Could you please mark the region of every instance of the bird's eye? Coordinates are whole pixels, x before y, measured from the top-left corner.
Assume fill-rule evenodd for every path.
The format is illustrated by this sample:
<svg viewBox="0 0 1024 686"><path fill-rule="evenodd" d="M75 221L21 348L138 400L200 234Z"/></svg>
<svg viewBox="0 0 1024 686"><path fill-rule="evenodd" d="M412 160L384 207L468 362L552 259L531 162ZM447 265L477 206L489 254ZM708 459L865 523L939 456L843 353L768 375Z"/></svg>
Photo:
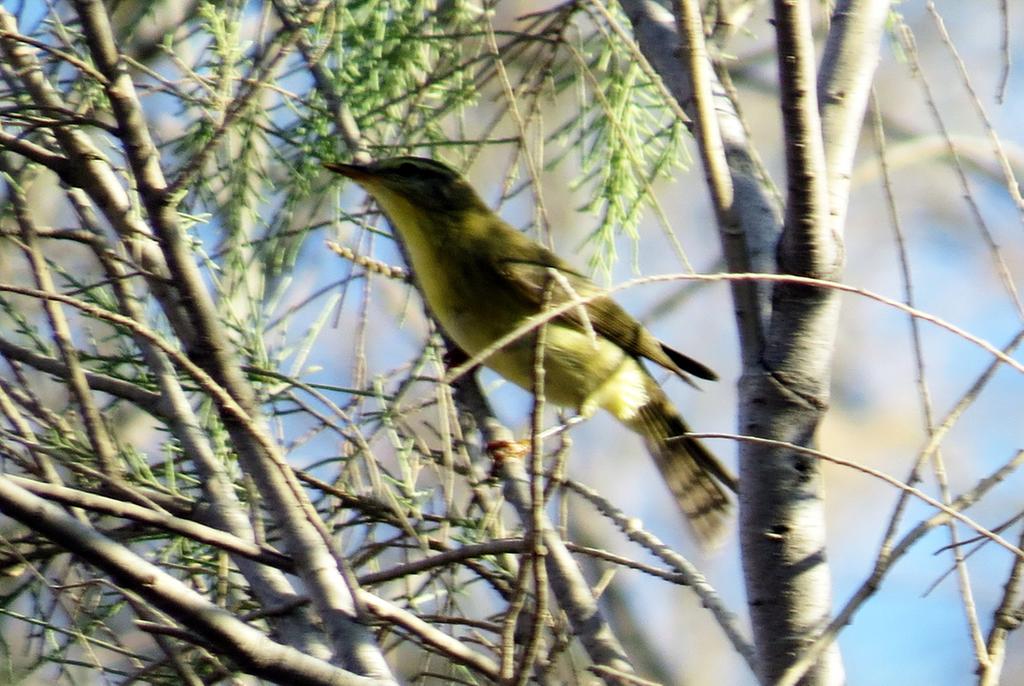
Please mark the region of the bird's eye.
<svg viewBox="0 0 1024 686"><path fill-rule="evenodd" d="M420 173L420 169L418 165L410 162L402 162L397 168L398 173L405 176L415 176Z"/></svg>

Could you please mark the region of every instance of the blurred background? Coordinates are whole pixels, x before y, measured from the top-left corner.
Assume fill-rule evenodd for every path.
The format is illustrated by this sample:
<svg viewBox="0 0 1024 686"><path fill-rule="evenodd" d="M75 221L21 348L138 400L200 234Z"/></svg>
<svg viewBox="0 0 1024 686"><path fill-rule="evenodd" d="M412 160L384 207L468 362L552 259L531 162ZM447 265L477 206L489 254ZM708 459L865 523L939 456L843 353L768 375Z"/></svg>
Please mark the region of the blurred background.
<svg viewBox="0 0 1024 686"><path fill-rule="evenodd" d="M609 287L648 275L678 274L680 279L630 286L615 297L668 344L716 369L721 379L696 391L665 373L653 370L696 432L735 433L739 365L729 284L687 280L685 275L723 270L718 233L693 143L637 61L625 19L614 5L499 2L487 7L492 32L476 4L343 3L308 32L372 156L413 152L458 166L500 214ZM388 265L403 265L388 228L358 188L318 170L320 159L349 159L354 151L332 124L337 105L317 89L306 57L293 47L274 63L276 21L263 3L233 3L221 14L208 3L109 3L140 83L150 127L171 177L208 143L252 75L274 77L236 116L185 192L182 209L206 273L245 362L311 384L342 409L409 496L425 511L443 513L453 492L417 452L438 448L450 427L436 381L442 372L420 299L406 282L373 274L328 249L328 240ZM846 234L846 284L913 305L1002 349L1023 329L1024 315L1018 292L1024 271L1024 210L1008 191L1002 158L1015 174L1024 173L1021 6L1010 2L1007 20L994 4L907 1L894 6L875 81L876 115L868 113L853 175ZM845 294L834 360L832 406L818 434L819 450L905 480L936 427L963 401L993 360L981 347L932 323L919 320L921 367L916 360L912 324L906 313L861 295ZM945 528L936 528L902 558L839 638L849 684L957 685L972 682L976 661L968 623ZM754 684L754 677L691 590L634 570L581 558L593 584L607 574L602 599L628 650L669 684ZM639 440L603 415L573 427L567 469L697 564L735 614L747 614L736 534L710 555L696 548ZM941 463L954 498L1008 461L1024 446L1024 376L1004 364L975 392L941 441ZM891 485L848 468L825 465L829 551L837 609L867 580L899 495ZM723 49L754 145L784 197L785 178L772 26L764 3L753 3L752 14ZM323 420L319 400L297 403L286 388L266 380L264 404L292 464L330 481L363 471L346 463L355 448ZM1013 558L1002 547L968 544L970 588L982 634L987 635ZM656 564L586 503L570 499L565 524L573 541ZM167 454L167 436L148 415L119 404L110 408L120 439L154 464ZM498 417L520 437L529 435L531 398L485 369L479 376ZM994 528L1022 511L1022 476L1016 472L967 513L977 522ZM32 212L41 225L66 228L77 221L53 175L35 181ZM68 10L59 3L11 2L22 32L52 40ZM100 279L85 247L50 254L69 286ZM1019 631L1011 635L1002 683L1024 683L1024 645ZM10 283L29 282L25 264L9 245L0 244L0 275ZM481 617L499 609L484 592L466 590L464 614ZM897 531L905 533L935 510L912 498ZM112 358L111 346L86 325L77 343ZM32 313L32 306L9 298L0 330L14 336L15 311ZM53 78L74 93L75 70L67 65L53 67ZM733 468L737 448L727 439L708 443ZM374 535L347 530L343 541L354 554ZM919 488L941 499L933 467L928 465ZM63 402L59 388L38 379L40 396ZM93 130L113 159L119 157L113 136ZM876 131L884 134L890 208ZM0 107L14 106L18 94L7 89ZM1019 521L1002 535L1020 541ZM22 626L7 616L4 636ZM816 4L822 36L828 15ZM495 68L492 41L507 73ZM1006 66L1000 42L1009 38Z"/></svg>

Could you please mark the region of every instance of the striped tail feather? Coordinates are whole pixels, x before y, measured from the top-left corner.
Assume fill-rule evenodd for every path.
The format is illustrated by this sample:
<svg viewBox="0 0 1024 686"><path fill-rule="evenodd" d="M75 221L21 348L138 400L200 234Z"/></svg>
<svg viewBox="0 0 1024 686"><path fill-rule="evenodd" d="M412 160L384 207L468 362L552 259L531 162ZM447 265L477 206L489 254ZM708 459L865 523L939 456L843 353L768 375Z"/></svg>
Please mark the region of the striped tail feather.
<svg viewBox="0 0 1024 686"><path fill-rule="evenodd" d="M732 501L722 484L736 492L736 479L699 440L685 437L689 429L675 408L654 380L650 379L647 390L649 399L625 425L642 436L648 449L664 479L700 543L707 548L712 548L721 542L731 517Z"/></svg>

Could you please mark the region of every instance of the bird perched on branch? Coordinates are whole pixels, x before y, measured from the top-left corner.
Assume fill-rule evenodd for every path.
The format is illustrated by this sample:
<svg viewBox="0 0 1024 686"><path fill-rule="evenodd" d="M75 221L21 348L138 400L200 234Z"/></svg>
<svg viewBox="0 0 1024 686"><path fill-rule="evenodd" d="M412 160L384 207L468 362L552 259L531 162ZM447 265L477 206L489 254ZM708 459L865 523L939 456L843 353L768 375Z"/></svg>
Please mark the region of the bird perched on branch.
<svg viewBox="0 0 1024 686"><path fill-rule="evenodd" d="M546 399L589 416L601 407L643 438L675 499L702 543L711 543L721 534L732 504L723 486L736 490L736 480L698 440L686 436L689 429L674 406L640 360L646 358L690 382L689 374L709 381L718 378L708 367L664 345L598 287L550 251L520 233L491 211L461 174L438 161L416 157L399 157L366 164L325 163L324 167L356 181L375 199L403 243L417 286L444 332L470 356L478 355L540 313L546 301L549 310L561 306L566 309L546 324L544 340L544 391ZM532 391L535 364L536 328L492 352L482 362L522 388Z"/></svg>

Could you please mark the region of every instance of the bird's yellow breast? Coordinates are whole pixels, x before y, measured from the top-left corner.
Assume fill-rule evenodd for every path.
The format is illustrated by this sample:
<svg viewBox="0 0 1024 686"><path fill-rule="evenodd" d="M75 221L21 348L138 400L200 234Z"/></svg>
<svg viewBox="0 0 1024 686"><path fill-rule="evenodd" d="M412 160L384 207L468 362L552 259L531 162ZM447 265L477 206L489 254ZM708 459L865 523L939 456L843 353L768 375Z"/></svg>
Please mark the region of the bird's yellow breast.
<svg viewBox="0 0 1024 686"><path fill-rule="evenodd" d="M447 334L469 354L476 354L520 324L530 314L520 296L509 292L502 276L494 271L485 255L479 251L486 244L478 239L486 234L488 216L469 212L459 217L460 229L457 233L437 224L438 219L429 216L400 196L394 196L384 205L394 227L398 230L417 283L431 311Z"/></svg>
<svg viewBox="0 0 1024 686"><path fill-rule="evenodd" d="M459 261L445 256L454 248L451 233L436 225L436 219L412 203L404 196L384 188L375 189L375 195L399 235L418 285L433 313L447 331L449 313L458 309L461 296L458 290Z"/></svg>
<svg viewBox="0 0 1024 686"><path fill-rule="evenodd" d="M467 212L456 218L439 219L419 209L398 193L377 193L377 198L399 233L418 284L431 311L445 331L468 355L475 356L537 314L540 308L510 282L508 276L499 272L486 251L490 232L501 230L486 213ZM588 414L601 407L623 420L631 419L648 398L649 377L640 364L614 342L558 322L547 324L545 340L545 395L551 403L577 408ZM536 337L533 333L489 355L483 362L510 381L530 391L533 387ZM437 221L459 221L458 232L437 224Z"/></svg>
<svg viewBox="0 0 1024 686"><path fill-rule="evenodd" d="M630 421L649 399L649 376L638 361L609 340L599 336L595 338L578 329L556 323L549 323L545 333L544 363L545 379L544 389L546 400L558 405L573 407L589 416L599 408L607 410L620 420ZM533 390L536 353L536 337L530 336L520 342L508 345L492 355L485 363L506 378L527 390Z"/></svg>

